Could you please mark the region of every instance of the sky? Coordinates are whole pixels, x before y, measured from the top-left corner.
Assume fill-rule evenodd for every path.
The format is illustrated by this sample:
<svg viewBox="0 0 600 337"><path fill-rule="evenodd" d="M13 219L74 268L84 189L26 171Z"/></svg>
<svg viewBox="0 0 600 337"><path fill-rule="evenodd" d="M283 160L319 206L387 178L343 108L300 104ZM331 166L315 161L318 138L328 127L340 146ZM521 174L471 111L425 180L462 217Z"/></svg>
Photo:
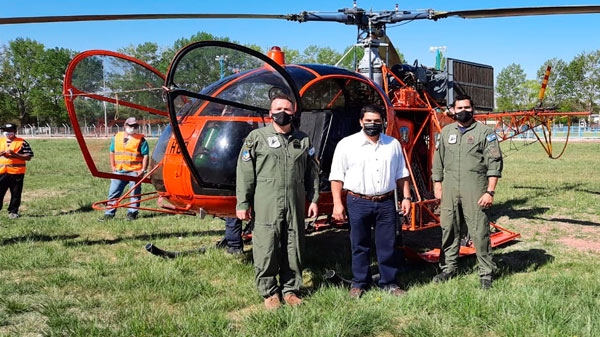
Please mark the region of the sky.
<svg viewBox="0 0 600 337"><path fill-rule="evenodd" d="M600 50L600 14L581 14L482 19L447 18L436 21L420 20L388 29L388 35L410 64L417 59L419 63L429 66L435 66L435 54L429 51L431 46L447 46L446 56L493 66L496 75L505 67L513 63L521 64L529 79L534 79L537 71L545 60L556 57L568 62L581 52ZM29 38L42 43L48 48L61 47L81 51L92 49L116 50L126 46L150 41L166 47L172 45L175 40L203 31L240 42L257 44L266 50L272 46L287 46L301 51L309 45L329 46L340 52L356 42L356 27L332 22L313 22L301 23L278 20L225 20L206 19L202 20L160 20L0 25L0 46L18 37ZM198 13L232 13L295 14L304 11L319 11L334 12L341 8L353 6L351 0L339 0L277 1L273 0L249 1L154 0L84 1L13 0L3 2L0 17L94 14ZM375 10L393 10L397 2L402 10L428 9L451 11L457 10L510 7L577 5L600 5L600 1L513 1L416 1L408 2L392 1L358 0L358 7Z"/></svg>

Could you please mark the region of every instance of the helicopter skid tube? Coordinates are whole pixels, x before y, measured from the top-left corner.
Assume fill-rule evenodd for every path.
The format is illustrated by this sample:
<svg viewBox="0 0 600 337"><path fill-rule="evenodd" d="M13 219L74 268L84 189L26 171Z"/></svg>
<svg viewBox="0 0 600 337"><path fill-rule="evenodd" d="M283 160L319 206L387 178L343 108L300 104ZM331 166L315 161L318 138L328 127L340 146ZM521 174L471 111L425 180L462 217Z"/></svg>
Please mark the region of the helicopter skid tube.
<svg viewBox="0 0 600 337"><path fill-rule="evenodd" d="M173 259L182 256L196 254L204 254L207 248L202 247L195 249L184 251L170 251L164 250L158 247L151 243L145 244L145 249L150 253L157 256L167 259Z"/></svg>

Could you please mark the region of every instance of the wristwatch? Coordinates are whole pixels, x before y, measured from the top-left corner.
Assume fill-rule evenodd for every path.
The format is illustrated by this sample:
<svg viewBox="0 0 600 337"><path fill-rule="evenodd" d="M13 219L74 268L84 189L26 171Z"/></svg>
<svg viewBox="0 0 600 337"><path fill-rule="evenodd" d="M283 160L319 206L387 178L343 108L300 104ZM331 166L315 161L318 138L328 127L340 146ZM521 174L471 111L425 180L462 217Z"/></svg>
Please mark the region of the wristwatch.
<svg viewBox="0 0 600 337"><path fill-rule="evenodd" d="M407 200L411 201L412 200L411 197L404 197L403 200Z"/></svg>
<svg viewBox="0 0 600 337"><path fill-rule="evenodd" d="M484 193L486 193L493 197L494 197L495 193L495 191L489 191L489 190Z"/></svg>

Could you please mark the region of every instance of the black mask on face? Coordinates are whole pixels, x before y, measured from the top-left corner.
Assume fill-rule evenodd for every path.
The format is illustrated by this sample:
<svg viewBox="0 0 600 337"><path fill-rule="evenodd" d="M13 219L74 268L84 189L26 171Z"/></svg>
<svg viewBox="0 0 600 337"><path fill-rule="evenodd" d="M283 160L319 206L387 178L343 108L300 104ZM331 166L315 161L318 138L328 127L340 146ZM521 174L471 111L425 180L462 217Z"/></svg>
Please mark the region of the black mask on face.
<svg viewBox="0 0 600 337"><path fill-rule="evenodd" d="M380 123L364 123L363 125L363 129L365 133L369 136L375 136L381 133L383 129L383 125Z"/></svg>
<svg viewBox="0 0 600 337"><path fill-rule="evenodd" d="M473 117L473 111L463 110L459 112L454 114L453 113L453 118L459 122L463 123L468 121L472 119Z"/></svg>
<svg viewBox="0 0 600 337"><path fill-rule="evenodd" d="M286 126L290 124L292 122L293 116L282 111L277 113L272 113L272 117L274 122L280 126Z"/></svg>

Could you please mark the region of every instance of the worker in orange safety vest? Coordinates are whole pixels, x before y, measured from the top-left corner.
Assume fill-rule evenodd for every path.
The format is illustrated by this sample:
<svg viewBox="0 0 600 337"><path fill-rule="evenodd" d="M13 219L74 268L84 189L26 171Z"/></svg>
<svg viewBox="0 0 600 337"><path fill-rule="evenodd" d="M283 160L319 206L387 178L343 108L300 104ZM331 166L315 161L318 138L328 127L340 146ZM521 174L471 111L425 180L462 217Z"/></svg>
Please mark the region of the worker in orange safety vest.
<svg viewBox="0 0 600 337"><path fill-rule="evenodd" d="M143 135L137 133L138 128L138 124L135 117L129 117L125 122L124 127L124 131L118 132L112 139L110 149L110 162L113 173L123 175L135 177L139 177L146 173L149 159L149 149L148 144ZM123 192L125 187L129 184L131 189L137 182L117 179L111 179L111 183L108 196L108 200L116 199L120 197ZM126 220L135 220L138 215L139 202L131 205L127 212ZM116 208L111 209L107 209L103 217L98 220L102 221L112 219L116 213ZM129 199L132 203L140 200L139 196L142 189L140 184L132 191L132 195L139 195ZM111 206L115 201L107 203Z"/></svg>
<svg viewBox="0 0 600 337"><path fill-rule="evenodd" d="M23 139L16 136L17 128L15 124L9 123L0 127L2 134L0 138L0 209L2 208L4 196L10 189L11 197L8 209L10 219L15 219L19 218L19 209L21 201L21 197L26 169L26 161L29 161L34 155L29 144Z"/></svg>

